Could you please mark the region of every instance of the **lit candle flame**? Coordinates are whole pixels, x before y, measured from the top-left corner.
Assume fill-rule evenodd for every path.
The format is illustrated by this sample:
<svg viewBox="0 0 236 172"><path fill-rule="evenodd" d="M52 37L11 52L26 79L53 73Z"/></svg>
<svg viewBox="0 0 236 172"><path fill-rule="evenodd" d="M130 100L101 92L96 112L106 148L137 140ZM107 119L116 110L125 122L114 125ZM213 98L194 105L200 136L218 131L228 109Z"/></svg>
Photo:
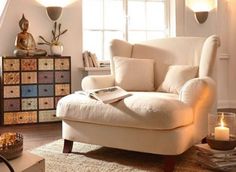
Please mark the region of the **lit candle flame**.
<svg viewBox="0 0 236 172"><path fill-rule="evenodd" d="M220 123L221 127L224 127L224 113L222 113L221 116Z"/></svg>

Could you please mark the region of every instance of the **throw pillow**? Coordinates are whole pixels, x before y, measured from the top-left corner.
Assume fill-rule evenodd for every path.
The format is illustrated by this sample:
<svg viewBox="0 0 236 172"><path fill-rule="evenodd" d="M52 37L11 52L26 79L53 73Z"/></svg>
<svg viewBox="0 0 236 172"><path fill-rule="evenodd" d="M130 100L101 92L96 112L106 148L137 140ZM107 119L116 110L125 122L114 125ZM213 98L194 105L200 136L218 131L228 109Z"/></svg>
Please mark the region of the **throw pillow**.
<svg viewBox="0 0 236 172"><path fill-rule="evenodd" d="M185 83L186 82L189 80L194 78L197 77L198 73L198 68L197 66L179 65L173 65L171 66L170 66L164 80L160 86L159 85L158 91L166 92L171 93L179 94L180 90Z"/></svg>
<svg viewBox="0 0 236 172"><path fill-rule="evenodd" d="M115 84L126 90L131 91L153 91L154 89L154 60L150 59L141 59L122 57L113 57L115 78Z"/></svg>

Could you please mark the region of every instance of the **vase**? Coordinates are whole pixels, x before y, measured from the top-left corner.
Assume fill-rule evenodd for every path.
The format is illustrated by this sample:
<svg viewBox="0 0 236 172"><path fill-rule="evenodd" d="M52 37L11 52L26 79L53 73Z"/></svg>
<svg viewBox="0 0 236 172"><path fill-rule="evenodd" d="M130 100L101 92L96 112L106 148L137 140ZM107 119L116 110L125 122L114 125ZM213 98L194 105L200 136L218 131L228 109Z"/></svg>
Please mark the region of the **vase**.
<svg viewBox="0 0 236 172"><path fill-rule="evenodd" d="M51 54L57 56L61 56L63 52L63 45L51 45L50 50L51 48Z"/></svg>

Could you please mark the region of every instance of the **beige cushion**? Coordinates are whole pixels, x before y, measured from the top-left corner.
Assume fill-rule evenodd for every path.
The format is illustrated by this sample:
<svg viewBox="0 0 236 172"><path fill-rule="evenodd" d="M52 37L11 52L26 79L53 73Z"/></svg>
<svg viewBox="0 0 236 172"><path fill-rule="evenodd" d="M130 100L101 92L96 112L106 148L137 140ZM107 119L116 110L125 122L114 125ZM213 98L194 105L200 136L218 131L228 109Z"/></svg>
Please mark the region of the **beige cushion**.
<svg viewBox="0 0 236 172"><path fill-rule="evenodd" d="M193 121L193 115L192 108L188 105L178 100L178 95L174 94L167 93L151 92L131 92L132 96L126 98L118 102L111 104L104 104L87 96L76 93L63 97L59 102L57 106L57 116L68 120L97 124L134 128L153 129L164 130L168 129L172 129L191 124Z"/></svg>
<svg viewBox="0 0 236 172"><path fill-rule="evenodd" d="M166 92L170 93L174 93L179 94L180 90L184 84L186 82L189 80L194 78L197 77L198 73L198 68L197 66L179 65L173 65L168 68L168 71L165 78L163 82L158 89L158 91Z"/></svg>
<svg viewBox="0 0 236 172"><path fill-rule="evenodd" d="M138 59L122 57L113 57L114 64L115 70L115 85L119 86L126 90L135 91L153 91L154 89L154 61L151 59Z"/></svg>

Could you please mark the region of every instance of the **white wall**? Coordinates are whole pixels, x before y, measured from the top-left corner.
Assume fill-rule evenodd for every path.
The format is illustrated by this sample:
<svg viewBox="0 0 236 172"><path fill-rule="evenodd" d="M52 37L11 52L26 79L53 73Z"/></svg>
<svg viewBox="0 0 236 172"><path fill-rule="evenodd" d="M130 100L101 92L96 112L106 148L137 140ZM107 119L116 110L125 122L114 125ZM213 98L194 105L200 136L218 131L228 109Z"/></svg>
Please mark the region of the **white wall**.
<svg viewBox="0 0 236 172"><path fill-rule="evenodd" d="M201 36L206 37L210 35L215 34L219 36L221 40L221 46L218 50L218 56L216 60L217 78L218 108L236 108L236 94L233 88L236 88L235 71L236 62L235 59L236 53L236 49L234 46L236 42L236 36L234 36L236 33L236 0L218 0L217 2L218 6L214 10L210 11L209 16L207 20L204 24L198 24L195 20L193 11L187 6L188 0L176 0L177 4L176 17L177 15L176 24L176 36Z"/></svg>
<svg viewBox="0 0 236 172"><path fill-rule="evenodd" d="M48 18L46 14L45 8L39 4L34 0L10 0L10 1L4 20L0 29L0 55L8 56L13 55L14 45L15 39L17 34L20 30L18 23L24 13L26 18L30 21L29 31L33 35L36 42L38 42L38 36L42 35L47 38L51 38L51 31L53 24ZM72 90L78 90L80 87L80 80L81 80L78 68L80 66L82 66L81 54L82 50L82 18L81 1L79 0L63 9L63 14L60 20L58 21L62 23L62 28L67 28L68 32L60 38L64 46L64 50L63 55L67 55L71 56L72 60ZM45 46L37 46L40 48L47 49L49 54L49 47Z"/></svg>

